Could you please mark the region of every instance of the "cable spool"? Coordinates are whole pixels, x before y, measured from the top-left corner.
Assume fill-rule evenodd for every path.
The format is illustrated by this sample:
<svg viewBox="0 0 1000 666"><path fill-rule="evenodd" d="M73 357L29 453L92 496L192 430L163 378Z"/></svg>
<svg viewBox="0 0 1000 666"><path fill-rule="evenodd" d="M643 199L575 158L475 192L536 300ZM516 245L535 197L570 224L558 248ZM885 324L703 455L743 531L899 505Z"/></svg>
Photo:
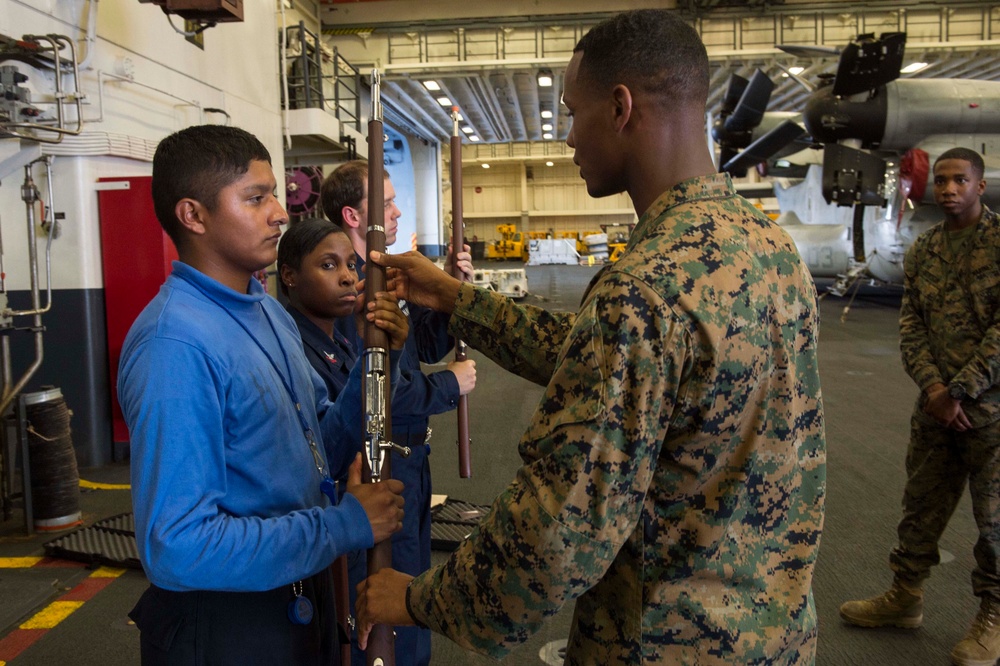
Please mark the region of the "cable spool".
<svg viewBox="0 0 1000 666"><path fill-rule="evenodd" d="M320 199L320 192L322 181L322 172L319 167L305 166L286 169L286 203L289 214L297 217L308 216L316 209Z"/></svg>
<svg viewBox="0 0 1000 666"><path fill-rule="evenodd" d="M33 502L34 526L37 531L58 531L72 528L82 523L79 501L79 475L75 452L72 443L70 425L70 414L59 388L49 388L40 392L24 395L28 425L28 449L31 475L30 483Z"/></svg>

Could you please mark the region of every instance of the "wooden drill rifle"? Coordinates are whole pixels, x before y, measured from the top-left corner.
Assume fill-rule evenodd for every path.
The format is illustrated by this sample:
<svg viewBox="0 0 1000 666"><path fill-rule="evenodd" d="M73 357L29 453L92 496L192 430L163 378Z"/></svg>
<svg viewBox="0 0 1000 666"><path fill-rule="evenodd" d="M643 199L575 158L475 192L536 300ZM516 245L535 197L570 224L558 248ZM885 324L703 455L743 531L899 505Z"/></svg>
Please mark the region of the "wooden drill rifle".
<svg viewBox="0 0 1000 666"><path fill-rule="evenodd" d="M462 190L462 152L459 125L458 107L452 107L453 132L450 141L451 158L450 163L452 190L452 247L455 256L464 249L464 228ZM460 478L470 478L472 474L469 429L468 395L461 395L459 399L457 411L458 419L458 457ZM456 340L455 360L461 362L467 360L466 345L463 340ZM464 273L458 268L457 258L452 267L453 276L464 281Z"/></svg>
<svg viewBox="0 0 1000 666"><path fill-rule="evenodd" d="M391 478L391 460L388 452L394 448L405 456L409 454L409 448L393 445L391 438L389 344L389 335L365 318L363 336L364 345L362 393L365 445L363 482L375 482ZM367 252L375 251L386 252L384 185L384 134L380 96L380 75L378 69L372 69L372 98L371 115L368 127L368 213L366 241ZM372 627L365 656L368 666L395 666L393 628L382 624ZM365 259L365 303L375 302L375 293L386 290L386 273L384 268L370 261L370 253ZM368 551L367 565L369 576L384 568L392 567L392 550L391 539L385 539Z"/></svg>

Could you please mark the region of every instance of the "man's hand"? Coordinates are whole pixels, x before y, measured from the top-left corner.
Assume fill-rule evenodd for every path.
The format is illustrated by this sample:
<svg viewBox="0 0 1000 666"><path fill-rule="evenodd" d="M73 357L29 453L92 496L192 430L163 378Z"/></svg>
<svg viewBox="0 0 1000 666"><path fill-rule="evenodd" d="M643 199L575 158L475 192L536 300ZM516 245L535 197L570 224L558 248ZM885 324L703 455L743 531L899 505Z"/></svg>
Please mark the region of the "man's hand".
<svg viewBox="0 0 1000 666"><path fill-rule="evenodd" d="M377 264L388 268L389 288L393 290L395 297L448 314L453 311L461 283L456 279L436 266L428 259L418 252L411 251L398 255L392 255L371 251L370 259Z"/></svg>
<svg viewBox="0 0 1000 666"><path fill-rule="evenodd" d="M959 402L959 406L955 417L949 425L951 428L961 432L971 429L973 426L961 406L960 401Z"/></svg>
<svg viewBox="0 0 1000 666"><path fill-rule="evenodd" d="M355 605L359 646L363 651L367 646L367 638L375 624L383 624L393 626L407 626L416 624L406 606L406 589L413 577L389 568L380 570L357 585L357 597Z"/></svg>
<svg viewBox="0 0 1000 666"><path fill-rule="evenodd" d="M923 406L923 411L940 424L960 432L964 432L972 427L971 423L961 406L961 401L951 398L948 392L948 387L942 383L936 383L926 389L926 399Z"/></svg>
<svg viewBox="0 0 1000 666"><path fill-rule="evenodd" d="M458 268L464 273L463 281L468 282L472 282L474 271L470 250L472 250L468 244L463 245L463 251L457 254L457 258L453 252L453 245L449 243L445 270L450 274L454 275L454 266L457 259Z"/></svg>
<svg viewBox="0 0 1000 666"><path fill-rule="evenodd" d="M389 479L375 483L361 483L362 457L359 452L349 470L347 484L347 492L353 495L361 504L365 511L371 526L375 543L383 541L402 528L404 500L402 496L403 483L394 479Z"/></svg>
<svg viewBox="0 0 1000 666"><path fill-rule="evenodd" d="M460 390L460 395L467 395L475 388L476 382L475 360L467 360L465 361L450 361L446 368L454 373L458 382Z"/></svg>

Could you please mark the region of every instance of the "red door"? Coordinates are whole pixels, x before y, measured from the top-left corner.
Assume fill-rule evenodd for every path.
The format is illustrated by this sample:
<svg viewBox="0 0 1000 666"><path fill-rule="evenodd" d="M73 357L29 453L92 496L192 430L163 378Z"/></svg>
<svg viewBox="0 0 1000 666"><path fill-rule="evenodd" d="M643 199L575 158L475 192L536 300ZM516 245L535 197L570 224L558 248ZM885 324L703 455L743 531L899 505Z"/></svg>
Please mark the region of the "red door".
<svg viewBox="0 0 1000 666"><path fill-rule="evenodd" d="M177 251L155 216L151 193L151 176L99 179L98 196L101 237L109 371L114 441L127 442L129 437L117 396L118 365L124 340L133 322L158 291L171 271L171 262L178 258Z"/></svg>

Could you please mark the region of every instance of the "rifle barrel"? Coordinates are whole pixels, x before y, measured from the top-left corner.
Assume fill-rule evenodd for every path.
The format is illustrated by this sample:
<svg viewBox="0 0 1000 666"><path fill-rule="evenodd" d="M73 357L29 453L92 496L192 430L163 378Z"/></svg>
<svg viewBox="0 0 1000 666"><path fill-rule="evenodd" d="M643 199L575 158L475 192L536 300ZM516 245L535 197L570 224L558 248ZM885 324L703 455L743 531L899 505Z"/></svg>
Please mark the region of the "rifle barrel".
<svg viewBox="0 0 1000 666"><path fill-rule="evenodd" d="M364 379L362 383L366 444L365 466L363 480L368 483L391 478L391 459L387 446L391 441L391 431L389 365L389 335L366 319L364 325ZM368 128L368 224L366 238L367 252L376 251L384 253L386 248L384 221L384 134L380 96L380 78L378 69L372 69L372 101L371 116ZM374 626L369 637L366 658L367 666L395 666L393 628L382 624ZM365 259L365 302L374 302L376 293L386 289L385 269L370 261L370 254ZM369 549L367 558L368 576L392 565L392 546L389 538Z"/></svg>
<svg viewBox="0 0 1000 666"><path fill-rule="evenodd" d="M453 131L450 141L451 159L450 163L452 187L452 241L453 253L456 255L464 249L464 225L462 191L462 151L459 124L458 107L452 107ZM458 457L460 478L468 478L472 477L469 426L469 417L468 396L463 394L460 398L457 410L458 422ZM461 340L456 340L455 361L467 361L466 344ZM453 276L464 281L464 275L455 261L453 268Z"/></svg>

